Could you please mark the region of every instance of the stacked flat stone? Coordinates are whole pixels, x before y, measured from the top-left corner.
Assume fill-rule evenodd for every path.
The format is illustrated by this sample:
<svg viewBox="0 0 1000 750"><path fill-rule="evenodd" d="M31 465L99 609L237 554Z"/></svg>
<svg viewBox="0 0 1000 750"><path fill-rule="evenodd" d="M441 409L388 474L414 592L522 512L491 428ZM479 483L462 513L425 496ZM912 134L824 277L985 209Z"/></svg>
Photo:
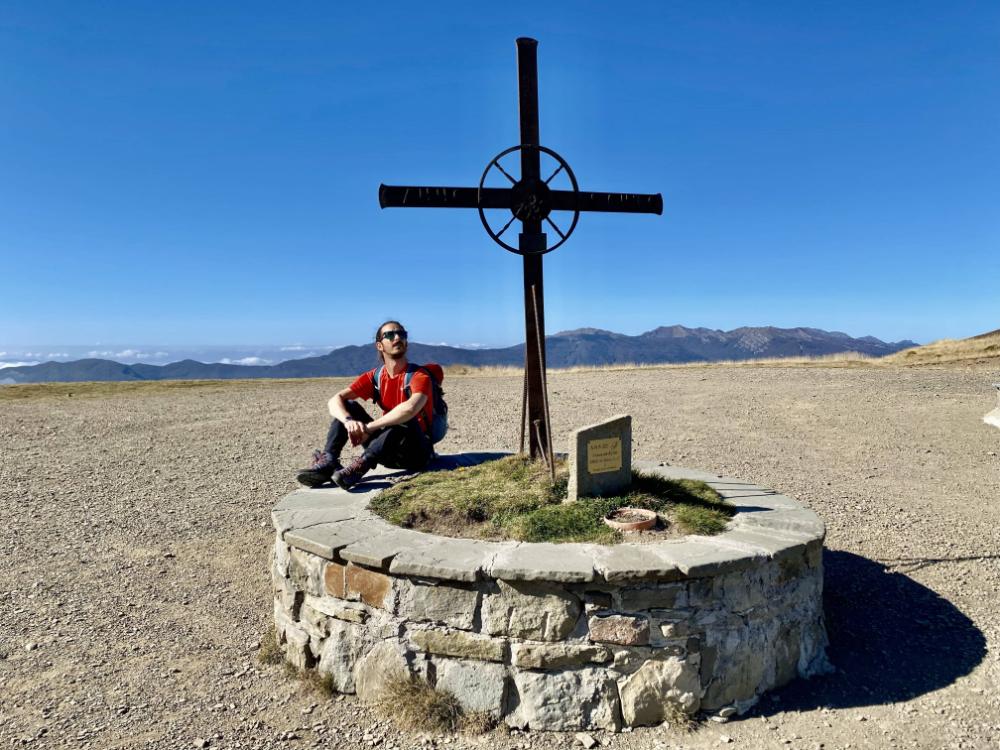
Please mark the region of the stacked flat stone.
<svg viewBox="0 0 1000 750"><path fill-rule="evenodd" d="M615 545L488 542L443 537L395 527L368 510L369 501L389 483L374 478L349 493L338 489L300 490L285 496L272 513L277 534L272 567L276 634L288 661L302 669L315 669L329 678L335 690L378 703L389 680L417 677L455 695L467 711L486 713L512 726L537 730L617 729L662 722L672 702L687 712L747 710L765 690L826 669L822 597L823 521L790 498L746 482L687 469L637 462L634 467L669 478L705 480L734 506L737 512L721 535Z"/></svg>

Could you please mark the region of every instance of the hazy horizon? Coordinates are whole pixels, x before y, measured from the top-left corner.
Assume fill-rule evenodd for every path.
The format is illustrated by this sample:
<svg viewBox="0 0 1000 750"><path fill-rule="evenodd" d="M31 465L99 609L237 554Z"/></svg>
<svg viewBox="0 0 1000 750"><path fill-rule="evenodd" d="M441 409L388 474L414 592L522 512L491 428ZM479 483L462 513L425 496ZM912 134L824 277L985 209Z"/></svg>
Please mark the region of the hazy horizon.
<svg viewBox="0 0 1000 750"><path fill-rule="evenodd" d="M158 344L144 343L38 344L30 346L6 346L0 343L0 368L35 365L48 361L64 362L90 358L111 360L127 364L141 363L159 365L190 359L202 362L247 365L271 365L284 361L325 355L334 350L347 346L366 345L367 340L341 343L319 344L292 343L276 344ZM448 346L466 349L503 348L523 343L523 339L491 346L475 342L428 341L414 337L413 342L431 345ZM809 328L835 332L818 326L768 326L776 328ZM908 337L891 339L874 336L888 344L906 340L917 341ZM856 339L875 334L841 332ZM613 331L630 336L636 336L653 329L635 332ZM611 329L600 326L584 326L588 328ZM547 337L564 331L549 331ZM693 329L709 326L684 326Z"/></svg>

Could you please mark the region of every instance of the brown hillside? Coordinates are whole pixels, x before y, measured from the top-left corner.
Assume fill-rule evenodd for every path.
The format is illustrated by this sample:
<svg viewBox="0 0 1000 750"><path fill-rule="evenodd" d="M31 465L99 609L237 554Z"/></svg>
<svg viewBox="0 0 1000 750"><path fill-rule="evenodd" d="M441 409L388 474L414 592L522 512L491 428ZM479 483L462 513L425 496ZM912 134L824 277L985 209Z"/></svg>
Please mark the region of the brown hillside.
<svg viewBox="0 0 1000 750"><path fill-rule="evenodd" d="M886 363L908 365L919 365L961 363L973 364L982 363L995 363L1000 361L1000 328L990 332L959 340L944 339L922 346L901 351L883 358L882 361Z"/></svg>

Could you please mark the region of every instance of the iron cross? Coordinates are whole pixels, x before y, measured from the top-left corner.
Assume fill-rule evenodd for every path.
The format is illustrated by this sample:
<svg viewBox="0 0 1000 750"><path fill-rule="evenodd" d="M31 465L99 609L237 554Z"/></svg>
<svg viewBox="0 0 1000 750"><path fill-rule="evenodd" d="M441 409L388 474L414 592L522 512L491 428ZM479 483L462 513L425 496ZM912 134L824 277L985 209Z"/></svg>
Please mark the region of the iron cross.
<svg viewBox="0 0 1000 750"><path fill-rule="evenodd" d="M581 211L662 214L661 194L640 194L581 192L571 169L561 156L540 144L538 114L537 41L529 38L517 38L517 49L520 133L520 144L500 153L487 165L478 187L379 186L380 207L461 208L478 209L486 231L499 245L523 257L526 343L520 446L523 453L525 427L529 436L529 450L531 458L543 458L554 471L546 380L542 256L565 242L575 228ZM489 209L508 209L512 217L498 233L494 231L483 212ZM520 178L516 179L505 170L499 160L515 151L520 153ZM509 188L486 187L486 178L495 167L511 183ZM516 248L504 241L502 236L515 219L522 223ZM549 216L553 211L572 211L572 222L565 232ZM541 154L546 154L557 162L557 169L544 180L541 173ZM548 186L561 171L570 180L571 190L555 190ZM556 231L560 239L550 246L543 228L546 224Z"/></svg>

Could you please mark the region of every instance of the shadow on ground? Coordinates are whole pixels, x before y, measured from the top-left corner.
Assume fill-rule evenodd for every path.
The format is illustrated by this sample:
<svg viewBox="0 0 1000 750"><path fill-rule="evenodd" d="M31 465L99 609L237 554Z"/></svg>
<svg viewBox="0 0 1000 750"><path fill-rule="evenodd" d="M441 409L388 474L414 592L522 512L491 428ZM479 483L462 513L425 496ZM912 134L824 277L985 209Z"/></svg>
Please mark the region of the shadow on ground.
<svg viewBox="0 0 1000 750"><path fill-rule="evenodd" d="M363 480L354 488L354 492L362 492L385 489L403 480L422 472L441 471L453 470L458 468L475 466L488 461L497 460L511 454L499 452L468 452L457 454L445 454L435 455L427 466L420 472L410 470L389 468L388 472L373 476Z"/></svg>
<svg viewBox="0 0 1000 750"><path fill-rule="evenodd" d="M948 601L903 573L893 571L885 565L845 551L824 551L826 624L830 640L829 657L837 672L808 680L799 679L763 697L751 715L767 715L780 711L813 709L825 706L833 708L857 707L903 701L946 686L972 671L986 656L986 638L970 619Z"/></svg>

